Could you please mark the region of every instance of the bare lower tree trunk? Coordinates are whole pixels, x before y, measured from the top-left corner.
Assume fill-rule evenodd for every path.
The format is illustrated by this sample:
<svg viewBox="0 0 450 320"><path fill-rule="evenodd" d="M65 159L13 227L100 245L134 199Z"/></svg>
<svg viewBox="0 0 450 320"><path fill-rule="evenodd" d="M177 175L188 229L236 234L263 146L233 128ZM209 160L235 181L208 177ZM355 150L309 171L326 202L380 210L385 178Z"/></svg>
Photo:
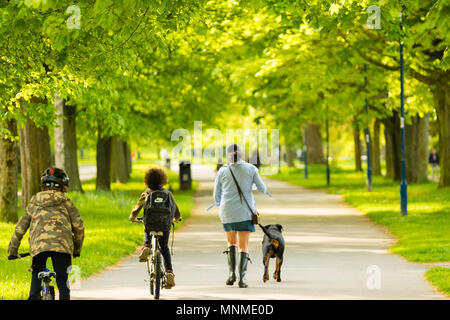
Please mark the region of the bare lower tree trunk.
<svg viewBox="0 0 450 320"><path fill-rule="evenodd" d="M296 158L296 154L294 148L290 146L288 146L286 147L287 165L290 167L294 167L294 159Z"/></svg>
<svg viewBox="0 0 450 320"><path fill-rule="evenodd" d="M446 187L450 186L450 88L449 84L450 72L448 70L442 77L441 81L438 81L433 91L434 102L436 110L439 126L439 147L440 169L440 176L439 187Z"/></svg>
<svg viewBox="0 0 450 320"><path fill-rule="evenodd" d="M129 178L128 171L129 171L127 162L126 157L125 142L117 137L113 137L111 144L111 181L117 181L121 183L125 183L128 182L128 176Z"/></svg>
<svg viewBox="0 0 450 320"><path fill-rule="evenodd" d="M7 119L5 128L10 132L12 139L5 139L0 136L0 221L10 222L14 223L18 221L18 203L17 205L18 198L17 194L18 184L18 164L17 157L18 159L17 143L14 138L17 136L17 124L15 119Z"/></svg>
<svg viewBox="0 0 450 320"><path fill-rule="evenodd" d="M372 172L374 176L379 176L381 175L380 154L380 126L381 122L379 119L375 119L373 127L373 134L371 135L372 141L371 145L372 153L371 151L372 161Z"/></svg>
<svg viewBox="0 0 450 320"><path fill-rule="evenodd" d="M112 137L101 137L101 131L99 128L99 135L97 143L97 170L96 189L97 191L104 190L110 190L110 184L111 180L110 176L111 156L111 143Z"/></svg>
<svg viewBox="0 0 450 320"><path fill-rule="evenodd" d="M428 116L421 118L418 115L411 118L411 124L405 124L405 133L406 141L405 145L406 149L406 163L407 183L420 183L427 179L428 141L428 133L429 123Z"/></svg>
<svg viewBox="0 0 450 320"><path fill-rule="evenodd" d="M40 177L45 169L51 166L50 140L47 127L38 128L32 120L27 119L25 127L20 129L21 162L22 174L22 207L26 207L32 196L40 191Z"/></svg>
<svg viewBox="0 0 450 320"><path fill-rule="evenodd" d="M399 115L397 111L393 111L393 115L383 119L383 123L385 127L386 151L386 155L387 177L391 178L395 181L401 181L401 148L400 125L400 120Z"/></svg>
<svg viewBox="0 0 450 320"><path fill-rule="evenodd" d="M358 172L358 171L362 171L362 165L361 158L362 152L361 147L360 130L358 125L355 119L353 127L354 148L355 171Z"/></svg>
<svg viewBox="0 0 450 320"><path fill-rule="evenodd" d="M126 142L124 142L124 147L126 164L127 168L127 179L129 179L131 175L132 169L132 168L131 150L128 143Z"/></svg>
<svg viewBox="0 0 450 320"><path fill-rule="evenodd" d="M56 121L57 125L54 130L55 148L55 166L65 170L70 179L69 190L72 191L82 191L82 187L79 172L77 154L76 125L76 107L66 105L64 100L56 98L55 103L59 117Z"/></svg>
<svg viewBox="0 0 450 320"><path fill-rule="evenodd" d="M385 143L385 153L386 171L386 175L384 175L388 178L393 178L393 164L392 143L392 138L389 130L385 125L384 129Z"/></svg>
<svg viewBox="0 0 450 320"><path fill-rule="evenodd" d="M420 121L418 131L419 134L417 147L418 151L418 162L419 160L418 169L418 182L428 181L428 147L429 141L430 119L430 115L426 114Z"/></svg>
<svg viewBox="0 0 450 320"><path fill-rule="evenodd" d="M320 130L320 125L312 124L308 124L306 129L307 133L306 134L306 139L307 151L308 163L313 164L325 164L325 157L324 157L322 141Z"/></svg>

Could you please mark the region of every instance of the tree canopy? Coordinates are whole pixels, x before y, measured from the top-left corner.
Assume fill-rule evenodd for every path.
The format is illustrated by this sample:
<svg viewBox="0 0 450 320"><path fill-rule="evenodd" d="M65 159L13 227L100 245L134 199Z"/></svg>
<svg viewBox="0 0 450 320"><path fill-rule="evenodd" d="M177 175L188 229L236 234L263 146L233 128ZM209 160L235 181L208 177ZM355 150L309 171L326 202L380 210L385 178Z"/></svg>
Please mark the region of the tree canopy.
<svg viewBox="0 0 450 320"><path fill-rule="evenodd" d="M55 94L77 108L79 135L89 140L95 132L102 136L119 136L126 140L147 139L162 144L170 140L171 132L177 128L193 129L193 121L200 120L207 126L226 127L235 117L251 117L255 125L280 129L284 143L301 146L302 127L309 123L323 124L326 118L341 124L357 121L365 128L373 118L384 119L399 110L399 41L405 44L406 99L407 122L416 115L437 114L441 158L450 159L448 92L449 86L449 18L450 5L448 0L369 1L269 0L238 1L224 0L167 0L163 1L123 0L83 0L79 1L49 0L1 1L0 10L0 127L2 136L13 137L4 121L15 118L21 127L26 119L31 119L39 126L53 127L56 116ZM441 186L450 184L448 160L443 160ZM370 106L369 114L364 113L364 101L367 97Z"/></svg>

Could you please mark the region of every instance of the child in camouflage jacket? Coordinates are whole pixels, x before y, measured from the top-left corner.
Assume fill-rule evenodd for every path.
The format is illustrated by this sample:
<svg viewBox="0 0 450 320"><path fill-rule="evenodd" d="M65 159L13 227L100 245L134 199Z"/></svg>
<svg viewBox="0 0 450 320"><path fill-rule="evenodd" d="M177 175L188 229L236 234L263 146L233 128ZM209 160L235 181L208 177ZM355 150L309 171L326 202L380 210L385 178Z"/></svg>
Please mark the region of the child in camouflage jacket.
<svg viewBox="0 0 450 320"><path fill-rule="evenodd" d="M41 179L41 185L42 191L32 197L15 229L8 248L9 259L19 258L18 250L22 239L27 230L30 229L29 243L32 260L32 276L29 300L40 300L41 281L38 277L38 273L45 270L47 258L51 257L56 277L60 300L70 300L70 290L67 283L69 269L72 257L79 257L84 239L84 224L76 207L66 195L69 179L63 170L55 168L49 168L44 173Z"/></svg>

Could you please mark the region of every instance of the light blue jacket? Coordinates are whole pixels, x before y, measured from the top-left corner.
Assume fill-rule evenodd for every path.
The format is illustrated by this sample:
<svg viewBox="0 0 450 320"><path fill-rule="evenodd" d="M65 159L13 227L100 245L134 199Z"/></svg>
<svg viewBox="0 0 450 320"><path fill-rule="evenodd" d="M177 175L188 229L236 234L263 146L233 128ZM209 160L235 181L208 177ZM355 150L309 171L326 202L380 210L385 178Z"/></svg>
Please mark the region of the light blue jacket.
<svg viewBox="0 0 450 320"><path fill-rule="evenodd" d="M224 165L219 170L215 179L214 192L213 196L214 196L215 205L219 207L219 215L222 223L234 223L249 220L251 220L251 213L246 204L244 199L240 200L236 185L230 172L230 165ZM262 193L271 196L264 183L259 175L258 170L254 165L241 160L235 163L231 164L231 168L238 183L247 201L252 209L256 211L256 208L252 191L253 184L255 184L257 189Z"/></svg>

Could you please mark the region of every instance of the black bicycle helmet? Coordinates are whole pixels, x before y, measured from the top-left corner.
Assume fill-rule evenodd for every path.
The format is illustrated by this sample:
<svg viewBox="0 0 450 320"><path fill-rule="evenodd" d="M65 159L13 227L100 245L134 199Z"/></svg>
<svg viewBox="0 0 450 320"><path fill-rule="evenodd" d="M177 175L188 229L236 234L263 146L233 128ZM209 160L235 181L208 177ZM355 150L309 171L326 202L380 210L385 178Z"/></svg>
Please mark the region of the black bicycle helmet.
<svg viewBox="0 0 450 320"><path fill-rule="evenodd" d="M46 187L60 187L64 186L68 187L69 185L69 178L66 173L62 169L56 168L47 168L42 175L41 180L41 185L45 186Z"/></svg>

